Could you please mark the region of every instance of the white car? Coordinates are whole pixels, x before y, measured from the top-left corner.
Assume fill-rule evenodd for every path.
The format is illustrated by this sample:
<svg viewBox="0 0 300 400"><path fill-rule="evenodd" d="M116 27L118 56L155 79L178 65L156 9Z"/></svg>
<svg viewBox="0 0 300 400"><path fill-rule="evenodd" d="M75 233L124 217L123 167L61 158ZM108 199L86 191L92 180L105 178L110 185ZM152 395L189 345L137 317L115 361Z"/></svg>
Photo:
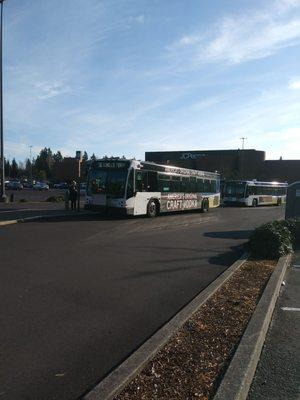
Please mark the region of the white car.
<svg viewBox="0 0 300 400"><path fill-rule="evenodd" d="M49 185L43 182L37 182L37 183L33 185L33 189L36 190L41 190L39 191L45 190L49 190Z"/></svg>

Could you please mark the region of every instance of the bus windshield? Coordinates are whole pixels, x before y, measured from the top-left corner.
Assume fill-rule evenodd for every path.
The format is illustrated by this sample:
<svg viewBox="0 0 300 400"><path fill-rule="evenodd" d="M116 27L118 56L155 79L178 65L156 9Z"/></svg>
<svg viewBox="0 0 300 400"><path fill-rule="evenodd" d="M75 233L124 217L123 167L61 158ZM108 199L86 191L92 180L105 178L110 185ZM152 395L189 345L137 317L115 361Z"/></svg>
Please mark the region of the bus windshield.
<svg viewBox="0 0 300 400"><path fill-rule="evenodd" d="M230 197L235 197L240 198L244 197L245 193L245 186L246 186L244 182L227 182L225 186L225 190L224 195Z"/></svg>
<svg viewBox="0 0 300 400"><path fill-rule="evenodd" d="M110 170L96 169L91 171L90 171L87 191L88 195L97 194L104 194L108 195L113 198L119 198L124 196L126 183L127 173L127 169L119 170Z"/></svg>

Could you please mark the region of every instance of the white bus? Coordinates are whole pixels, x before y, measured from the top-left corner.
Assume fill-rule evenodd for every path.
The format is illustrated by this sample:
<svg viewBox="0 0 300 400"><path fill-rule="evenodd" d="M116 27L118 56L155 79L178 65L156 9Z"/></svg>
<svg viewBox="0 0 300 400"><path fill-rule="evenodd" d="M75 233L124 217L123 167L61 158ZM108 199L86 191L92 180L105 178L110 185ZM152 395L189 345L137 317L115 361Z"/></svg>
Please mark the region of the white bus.
<svg viewBox="0 0 300 400"><path fill-rule="evenodd" d="M156 164L151 162L124 159L120 158L106 158L97 160L91 163L88 173L86 201L85 208L93 210L107 210L112 209L122 211L128 215L146 215L152 217L164 212L198 209L205 213L209 208L218 207L220 203L220 179L219 174L215 173Z"/></svg>
<svg viewBox="0 0 300 400"><path fill-rule="evenodd" d="M260 205L280 205L286 203L286 194L288 183L270 182L261 182L255 180L251 181L226 181L223 194L223 204L233 204L256 207Z"/></svg>

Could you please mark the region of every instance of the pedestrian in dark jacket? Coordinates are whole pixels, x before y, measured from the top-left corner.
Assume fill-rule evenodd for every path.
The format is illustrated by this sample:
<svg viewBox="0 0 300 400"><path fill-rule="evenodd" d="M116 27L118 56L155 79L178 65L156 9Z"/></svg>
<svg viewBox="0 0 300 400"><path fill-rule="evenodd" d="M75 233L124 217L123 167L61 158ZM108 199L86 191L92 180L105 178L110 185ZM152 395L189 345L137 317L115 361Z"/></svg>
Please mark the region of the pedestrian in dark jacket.
<svg viewBox="0 0 300 400"><path fill-rule="evenodd" d="M71 210L76 210L76 204L78 193L77 185L75 181L73 181L69 186L69 198L71 202Z"/></svg>

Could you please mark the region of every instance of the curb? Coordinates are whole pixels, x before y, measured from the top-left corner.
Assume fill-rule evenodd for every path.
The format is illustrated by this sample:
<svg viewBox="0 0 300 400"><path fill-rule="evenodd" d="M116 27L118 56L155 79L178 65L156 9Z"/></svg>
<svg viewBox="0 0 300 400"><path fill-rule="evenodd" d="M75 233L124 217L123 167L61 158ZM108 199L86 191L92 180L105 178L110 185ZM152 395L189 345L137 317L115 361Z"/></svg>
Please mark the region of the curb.
<svg viewBox="0 0 300 400"><path fill-rule="evenodd" d="M264 343L268 329L279 293L282 282L287 268L291 260L291 253L280 258L274 271L268 282L253 314L244 333L236 351L222 380L217 392L212 400L246 400L251 385Z"/></svg>
<svg viewBox="0 0 300 400"><path fill-rule="evenodd" d="M72 213L68 213L53 215L54 214L44 215L39 215L30 217L26 217L12 220L0 221L0 226L12 225L13 224L30 222L32 221L45 219L54 218L64 217L71 216L78 216L89 215L92 213L88 212L81 212L77 213L77 212L73 214Z"/></svg>
<svg viewBox="0 0 300 400"><path fill-rule="evenodd" d="M82 400L111 400L120 393L123 388L130 382L168 341L173 334L196 312L200 306L208 300L231 276L247 259L248 254L244 253L242 257L233 264L208 286L161 328L122 363L97 385L82 398Z"/></svg>

